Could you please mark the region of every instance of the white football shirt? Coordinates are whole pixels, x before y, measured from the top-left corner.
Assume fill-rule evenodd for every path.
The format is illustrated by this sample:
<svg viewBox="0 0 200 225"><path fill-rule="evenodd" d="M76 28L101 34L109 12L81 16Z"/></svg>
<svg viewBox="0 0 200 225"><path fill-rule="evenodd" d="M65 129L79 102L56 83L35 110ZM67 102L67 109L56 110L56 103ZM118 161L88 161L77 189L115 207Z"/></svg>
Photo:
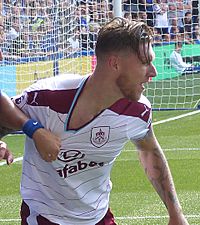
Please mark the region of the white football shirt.
<svg viewBox="0 0 200 225"><path fill-rule="evenodd" d="M110 179L110 173L114 162L128 140L132 139L134 140L142 138L146 135L151 125L151 106L146 97L142 96L138 102L133 102L126 99L121 99L114 103L111 107L104 110L88 123L76 130L68 130L69 120L78 98L84 87L87 77L79 76L68 76L66 75L40 80L24 91L23 94L14 98L15 103L30 117L37 120L46 128L50 130L61 138L61 148L57 160L51 163L42 160L34 145L33 140L27 137L25 145L25 152L23 162L23 168L21 184L21 194L24 201L29 205L30 209L45 217L55 223L66 225L93 225L100 221L106 213L109 205L109 196L112 186Z"/></svg>

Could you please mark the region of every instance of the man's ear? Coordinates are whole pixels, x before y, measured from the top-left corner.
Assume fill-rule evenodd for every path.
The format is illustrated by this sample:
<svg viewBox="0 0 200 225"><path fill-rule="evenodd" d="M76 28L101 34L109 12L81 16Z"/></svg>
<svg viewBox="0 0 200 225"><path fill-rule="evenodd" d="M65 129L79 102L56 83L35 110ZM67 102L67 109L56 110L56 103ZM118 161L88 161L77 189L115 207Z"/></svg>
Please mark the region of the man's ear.
<svg viewBox="0 0 200 225"><path fill-rule="evenodd" d="M117 71L119 70L119 57L116 55L111 55L110 57L109 55L108 62L109 66L112 70Z"/></svg>

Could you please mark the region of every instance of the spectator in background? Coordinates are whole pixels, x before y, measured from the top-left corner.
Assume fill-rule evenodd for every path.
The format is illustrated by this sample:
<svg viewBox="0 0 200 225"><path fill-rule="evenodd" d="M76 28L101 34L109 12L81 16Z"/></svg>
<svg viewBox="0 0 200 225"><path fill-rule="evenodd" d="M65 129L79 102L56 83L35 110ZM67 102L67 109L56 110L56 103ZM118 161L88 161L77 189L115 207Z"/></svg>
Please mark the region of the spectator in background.
<svg viewBox="0 0 200 225"><path fill-rule="evenodd" d="M192 19L192 13L189 11L188 10L185 14L183 21L184 31L184 42L188 44L191 44L193 42L192 37L192 26L193 28Z"/></svg>
<svg viewBox="0 0 200 225"><path fill-rule="evenodd" d="M20 56L23 57L29 57L30 55L30 47L32 40L30 40L30 35L27 29L23 29L23 32L21 34L21 38L20 36L21 43L18 44L20 44L19 49L20 47Z"/></svg>
<svg viewBox="0 0 200 225"><path fill-rule="evenodd" d="M82 26L81 29L80 33L81 37L81 50L85 52L84 54L88 51L89 45L89 33L85 26Z"/></svg>
<svg viewBox="0 0 200 225"><path fill-rule="evenodd" d="M5 38L4 27L5 29L4 24L4 18L1 14L0 16L0 44L3 43L3 42Z"/></svg>
<svg viewBox="0 0 200 225"><path fill-rule="evenodd" d="M126 12L131 12L131 1L129 0L122 0L123 10Z"/></svg>
<svg viewBox="0 0 200 225"><path fill-rule="evenodd" d="M196 24L193 29L193 42L196 44L200 44L200 26Z"/></svg>
<svg viewBox="0 0 200 225"><path fill-rule="evenodd" d="M153 6L154 0L146 0L146 6L147 20L147 25L153 27L154 25L154 15Z"/></svg>
<svg viewBox="0 0 200 225"><path fill-rule="evenodd" d="M174 42L180 41L180 37L181 37L179 34L178 18L177 15L179 13L177 7L177 1L175 0L168 0L168 8L169 6L168 14L168 18L170 30L169 32L170 34L170 41L176 41Z"/></svg>
<svg viewBox="0 0 200 225"><path fill-rule="evenodd" d="M141 14L146 11L146 4L145 0L125 0L123 1L124 11L124 15L128 15L127 16L129 15L125 13L131 13L132 15L132 19L138 19L140 16L140 11L141 13Z"/></svg>
<svg viewBox="0 0 200 225"><path fill-rule="evenodd" d="M78 51L79 53L80 49L80 33L78 28L77 28L72 37L68 38L68 43L69 49L68 47L68 52L74 54L75 57Z"/></svg>
<svg viewBox="0 0 200 225"><path fill-rule="evenodd" d="M140 10L138 14L138 20L143 22L147 24L147 15L146 11Z"/></svg>
<svg viewBox="0 0 200 225"><path fill-rule="evenodd" d="M21 23L20 19L20 15L21 11L20 13L20 8L17 3L13 5L12 4L11 10L12 17L13 15L16 19L17 17L19 21L19 23Z"/></svg>
<svg viewBox="0 0 200 225"><path fill-rule="evenodd" d="M192 3L192 10L193 20L192 18L193 22L194 25L199 24L199 0L193 0Z"/></svg>
<svg viewBox="0 0 200 225"><path fill-rule="evenodd" d="M4 41L5 37L4 26L0 24L0 43L1 45Z"/></svg>
<svg viewBox="0 0 200 225"><path fill-rule="evenodd" d="M89 1L88 10L88 12L90 16L90 21L92 21L94 17L94 14L97 13L98 14L97 10L98 8L97 1Z"/></svg>
<svg viewBox="0 0 200 225"><path fill-rule="evenodd" d="M11 8L12 4L11 0L2 0L1 3L3 3L2 7L2 11L1 12L3 16L7 16L11 14Z"/></svg>
<svg viewBox="0 0 200 225"><path fill-rule="evenodd" d="M176 9L177 15L178 24L179 32L180 32L182 36L182 40L184 40L184 20L185 14L186 12L190 12L191 14L192 10L192 5L191 0L176 0L177 11Z"/></svg>
<svg viewBox="0 0 200 225"><path fill-rule="evenodd" d="M132 14L131 12L125 12L124 14L124 18L125 18L131 21L133 19Z"/></svg>
<svg viewBox="0 0 200 225"><path fill-rule="evenodd" d="M109 9L108 13L108 17L109 19L113 19L114 18L113 7L113 1L115 0L108 0L108 11Z"/></svg>
<svg viewBox="0 0 200 225"><path fill-rule="evenodd" d="M5 39L6 39L6 48L8 52L12 55L18 55L19 51L19 49L15 47L17 46L16 43L20 40L18 40L20 36L20 29L19 18L15 17L13 17L13 21L10 27L9 26L9 30L7 31Z"/></svg>
<svg viewBox="0 0 200 225"><path fill-rule="evenodd" d="M101 26L105 24L110 17L111 19L112 14L109 12L110 8L109 2L106 0L97 0L97 8L96 12L98 12L99 18L99 22Z"/></svg>
<svg viewBox="0 0 200 225"><path fill-rule="evenodd" d="M153 29L153 35L154 33L153 38L153 44L155 45L159 45L163 43L162 36L155 27L151 28Z"/></svg>
<svg viewBox="0 0 200 225"><path fill-rule="evenodd" d="M181 54L182 44L183 46L182 42L176 42L175 44L175 48L173 52L171 53L170 57L170 61L171 65L178 73L183 74L189 74L197 72L200 72L200 66L195 66L189 63L184 62Z"/></svg>
<svg viewBox="0 0 200 225"><path fill-rule="evenodd" d="M123 0L122 2L124 7L124 11L126 12L130 12L132 13L132 17L135 18L139 17L138 16L139 8L139 0Z"/></svg>
<svg viewBox="0 0 200 225"><path fill-rule="evenodd" d="M4 28L5 30L4 25L4 19L2 15L0 15L0 61L4 60L3 59L2 46L2 45L5 39L5 35Z"/></svg>
<svg viewBox="0 0 200 225"><path fill-rule="evenodd" d="M57 11L56 3L57 5L57 1L54 2L54 0L46 0L46 12L48 16L48 17L50 20L54 20L55 14L56 9Z"/></svg>
<svg viewBox="0 0 200 225"><path fill-rule="evenodd" d="M33 34L29 34L29 40L28 44L29 48L29 56L33 56L38 57L42 55L48 56L49 51L51 53L53 52L52 48L53 48L52 46L54 42L52 41L51 36L46 36L45 35L46 39L45 52L43 48L44 46L41 44L43 40L41 39L45 36L42 36L38 33L37 36L34 32ZM45 53L47 54L44 54Z"/></svg>
<svg viewBox="0 0 200 225"><path fill-rule="evenodd" d="M30 22L31 28L32 26L32 31L35 32L36 32L39 27L40 27L43 22L44 24L44 19L49 17L47 15L46 13L46 17L40 17L42 16L38 14L39 10L36 8L32 8L30 12L31 12Z"/></svg>
<svg viewBox="0 0 200 225"><path fill-rule="evenodd" d="M179 33L179 30L177 24L177 20L178 19L174 18L171 20L170 33L170 41L174 42L172 41L177 42L178 40L179 35L180 37Z"/></svg>
<svg viewBox="0 0 200 225"><path fill-rule="evenodd" d="M44 35L42 35L41 46L41 50L45 53L46 53L48 57L50 57L55 53L58 51L58 40L57 42L58 37L58 33L56 31L52 21L50 19L45 25L44 29L45 29ZM38 36L34 35L35 37L33 37L33 44L36 44L37 46L37 39L34 38Z"/></svg>
<svg viewBox="0 0 200 225"><path fill-rule="evenodd" d="M162 37L163 41L169 42L170 41L169 34L169 30L168 13L168 7L167 3L163 0L155 0L155 4L153 6L154 11L155 15L155 28L157 29L158 33L162 35Z"/></svg>
<svg viewBox="0 0 200 225"><path fill-rule="evenodd" d="M85 1L80 1L80 2L76 4L78 4L77 11L78 18L78 22L80 29L80 35L81 43L80 47L82 52L86 53L87 49L88 51L89 43L89 20L90 22L89 8L88 8L89 6L87 2Z"/></svg>
<svg viewBox="0 0 200 225"><path fill-rule="evenodd" d="M89 28L89 24L88 24L90 20L90 16L88 12L89 12L88 9L88 3L85 1L81 1L78 7L80 19L79 24L82 28L83 26L87 29L86 30Z"/></svg>
<svg viewBox="0 0 200 225"><path fill-rule="evenodd" d="M21 7L20 14L20 19L22 24L24 25L25 24L29 24L29 8L23 7Z"/></svg>
<svg viewBox="0 0 200 225"><path fill-rule="evenodd" d="M59 39L60 47L63 49L64 46L64 52L67 53L67 45L68 47L67 41L70 36L69 32L72 28L71 29L72 23L69 22L71 20L69 15L72 15L73 13L74 17L75 23L80 24L79 15L80 17L80 10L78 10L78 9L75 2L73 2L70 6L70 2L65 0L61 0L60 3L58 12L59 30Z"/></svg>
<svg viewBox="0 0 200 225"><path fill-rule="evenodd" d="M43 19L48 18L48 15L46 9L46 4L45 0L40 0L40 4L38 8L38 17Z"/></svg>
<svg viewBox="0 0 200 225"><path fill-rule="evenodd" d="M169 8L168 12L168 16L169 26L171 26L171 27L175 25L175 23L177 27L177 19L178 21L177 16L177 9L176 0L168 0L168 10ZM175 27L171 28L174 29L174 28Z"/></svg>
<svg viewBox="0 0 200 225"><path fill-rule="evenodd" d="M97 11L93 13L93 19L92 17L89 23L89 41L90 49L93 50L95 49L95 46L97 39L98 32L101 26L99 20L99 15Z"/></svg>

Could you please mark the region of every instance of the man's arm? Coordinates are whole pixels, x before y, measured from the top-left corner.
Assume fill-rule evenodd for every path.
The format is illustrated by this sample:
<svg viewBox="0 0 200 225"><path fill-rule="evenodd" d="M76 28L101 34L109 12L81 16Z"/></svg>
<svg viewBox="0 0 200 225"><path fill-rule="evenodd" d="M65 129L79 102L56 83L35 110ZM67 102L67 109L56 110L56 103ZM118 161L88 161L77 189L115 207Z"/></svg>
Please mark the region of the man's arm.
<svg viewBox="0 0 200 225"><path fill-rule="evenodd" d="M29 119L10 99L5 93L1 93L0 98L0 137L4 136L12 131L21 130L21 129L31 138L33 138L36 147L42 158L46 161L50 162L56 159L60 149L60 139L56 136L47 130L43 128L40 124L34 121Z"/></svg>
<svg viewBox="0 0 200 225"><path fill-rule="evenodd" d="M144 139L139 140L135 142L136 146L139 151L139 157L142 165L148 178L164 203L168 211L169 215L169 225L187 225L188 223L183 214L182 209L177 196L174 184L170 170L167 161L163 152L154 134L152 128L145 137Z"/></svg>

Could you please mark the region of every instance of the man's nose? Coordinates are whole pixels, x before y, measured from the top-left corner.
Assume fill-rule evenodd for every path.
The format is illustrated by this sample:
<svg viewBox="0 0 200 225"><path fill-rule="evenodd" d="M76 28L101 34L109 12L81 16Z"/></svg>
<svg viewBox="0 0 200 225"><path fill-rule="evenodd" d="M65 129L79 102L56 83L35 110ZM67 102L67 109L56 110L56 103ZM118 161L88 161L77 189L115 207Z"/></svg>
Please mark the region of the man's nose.
<svg viewBox="0 0 200 225"><path fill-rule="evenodd" d="M151 63L148 68L148 69L147 73L148 77L155 77L157 74L157 70L155 66Z"/></svg>

